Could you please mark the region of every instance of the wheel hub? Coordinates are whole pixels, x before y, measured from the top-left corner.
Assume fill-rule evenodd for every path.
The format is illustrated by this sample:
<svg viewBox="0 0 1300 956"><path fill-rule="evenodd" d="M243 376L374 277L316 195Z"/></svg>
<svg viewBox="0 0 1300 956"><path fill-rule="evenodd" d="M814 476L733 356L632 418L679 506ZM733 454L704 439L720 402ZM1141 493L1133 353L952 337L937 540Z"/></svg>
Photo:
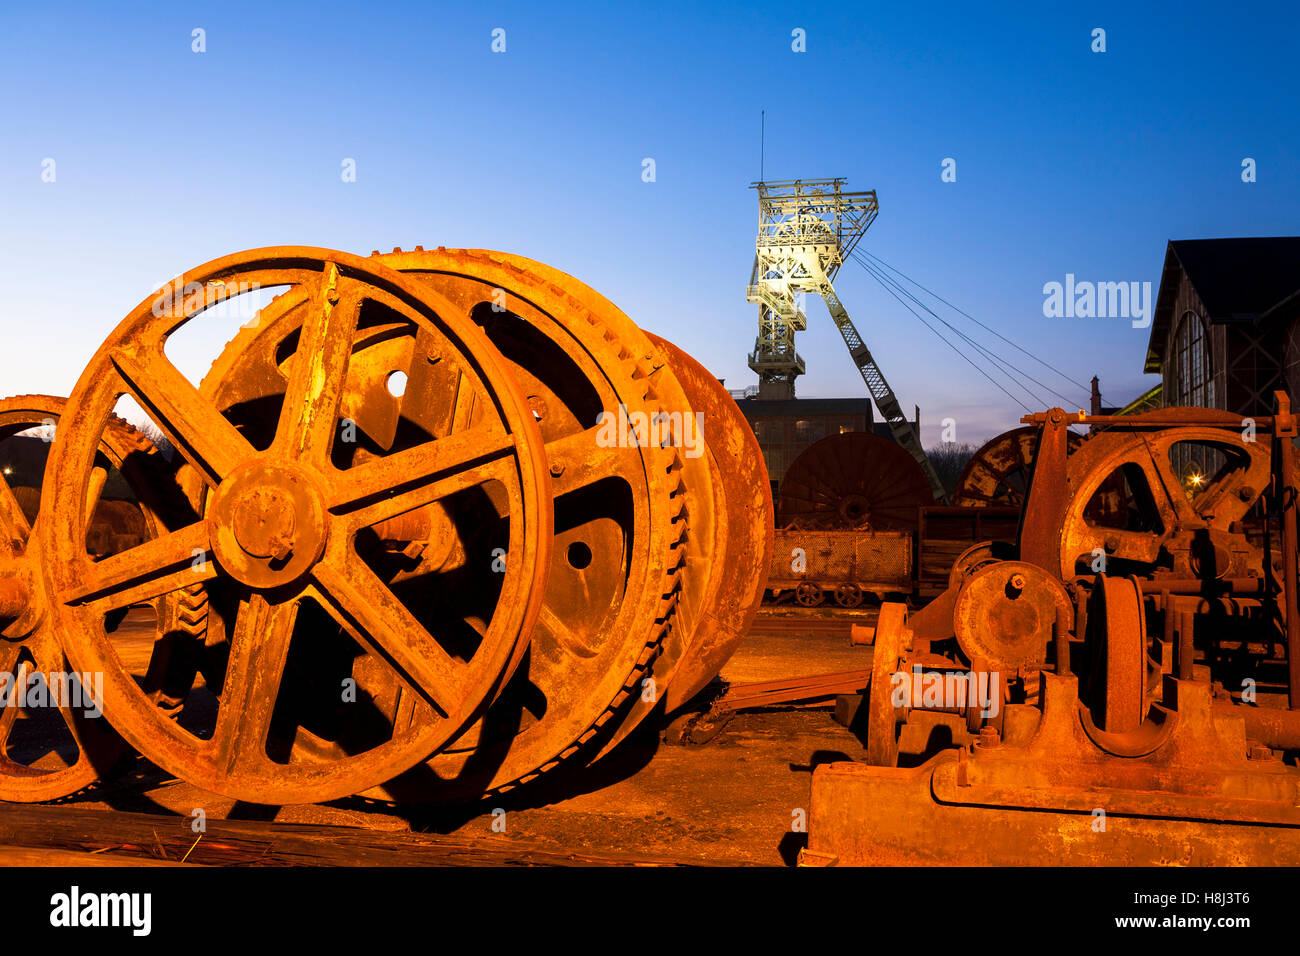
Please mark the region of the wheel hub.
<svg viewBox="0 0 1300 956"><path fill-rule="evenodd" d="M208 517L214 554L220 565L241 582L255 588L273 588L293 582L309 570L323 554L327 531L323 497L306 472L277 462L254 462L225 480L214 494Z"/></svg>

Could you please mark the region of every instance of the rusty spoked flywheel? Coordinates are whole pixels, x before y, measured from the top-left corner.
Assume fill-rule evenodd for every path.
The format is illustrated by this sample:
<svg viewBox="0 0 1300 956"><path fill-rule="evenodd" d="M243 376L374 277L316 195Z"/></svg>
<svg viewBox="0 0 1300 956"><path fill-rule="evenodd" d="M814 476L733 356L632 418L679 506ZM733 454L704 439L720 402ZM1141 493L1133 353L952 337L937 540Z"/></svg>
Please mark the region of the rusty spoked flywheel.
<svg viewBox="0 0 1300 956"><path fill-rule="evenodd" d="M184 275L205 294L142 302L105 341L77 383L49 464L60 476L50 520L41 526L55 613L75 668L105 674L105 712L118 731L150 760L192 784L237 799L262 803L317 802L356 793L390 779L459 737L507 681L527 652L551 560L550 484L538 423L498 352L460 308L421 284L372 260L318 248L280 247L228 255ZM85 502L96 448L121 395L133 397L183 456L195 482L194 511L151 541L94 563L68 543L85 538ZM176 369L164 350L171 334L244 289L288 287L276 304L302 316L289 348L287 383L278 395L261 396L260 416L234 421ZM209 588L210 687L220 703L212 724L192 729L162 716L114 655L104 621L123 607L201 583ZM344 414L358 335L395 335L413 342L412 378L428 380L423 417L373 443ZM420 540L446 555L447 572L403 587L401 562L424 557L409 545Z"/></svg>
<svg viewBox="0 0 1300 956"><path fill-rule="evenodd" d="M542 610L521 666L477 723L427 762L373 794L388 799L457 800L511 787L554 767L597 737L633 696L658 652L673 615L685 518L678 449L648 443L647 427L655 415L685 408L667 373L650 362L654 351L643 333L611 304L574 280L524 258L486 251L417 249L376 258L445 298L483 330L525 396L544 440L554 499L553 557ZM441 384L420 354L419 343L401 328L358 329L341 413L355 424L363 453L384 453L395 435L425 425ZM201 388L235 421L256 421L262 404L278 402L288 385L290 347L303 319L303 306L281 299L263 311L258 326L241 331L210 370ZM419 554L400 570L409 586L439 572L447 558L417 535ZM406 379L400 395L386 385L396 376ZM380 575L395 580L392 565Z"/></svg>
<svg viewBox="0 0 1300 956"><path fill-rule="evenodd" d="M954 505L965 507L1023 507L1041 430L1034 426L1024 426L1006 432L991 439L978 449L967 462L957 482L954 497ZM1073 453L1085 440L1076 432L1067 432L1067 453Z"/></svg>
<svg viewBox="0 0 1300 956"><path fill-rule="evenodd" d="M1222 421L1221 426L1203 424L1143 430L1142 415L1133 415L1131 426L1095 434L1067 460L1067 499L1060 534L1060 576L1065 579L1088 570L1104 553L1107 573L1137 574L1144 577L1162 568L1184 578L1243 577L1264 570L1261 549L1248 539L1239 526L1268 487L1271 478L1268 446L1243 439L1239 417L1227 411L1173 408L1161 409L1161 416L1185 414L1194 419ZM1179 472L1178 461L1184 449L1217 464L1190 480Z"/></svg>
<svg viewBox="0 0 1300 956"><path fill-rule="evenodd" d="M131 751L103 717L93 674L74 674L70 669L49 607L44 565L49 552L43 548L39 528L51 519L40 489L45 462L39 452L47 452L65 408L65 399L46 396L22 396L0 400L0 442L7 443L5 474L0 481L0 678L4 680L4 705L0 712L0 801L29 802L57 799L83 790L120 765ZM179 489L168 499L170 472L150 441L125 422L114 418L105 429L94 460L83 508L92 534L80 540L98 557L121 541L111 524L114 515L134 513L140 518L141 542L161 532L160 510L179 505ZM157 597L151 603L152 625L142 637L149 650L140 656L139 683L154 704L173 712L192 680L206 625L206 595L202 584Z"/></svg>
<svg viewBox="0 0 1300 956"><path fill-rule="evenodd" d="M791 464L781 482L777 512L778 526L808 530L857 529L879 531L916 531L919 507L933 503L929 482L922 468L904 448L891 440L866 432L846 432L821 439L802 451Z"/></svg>

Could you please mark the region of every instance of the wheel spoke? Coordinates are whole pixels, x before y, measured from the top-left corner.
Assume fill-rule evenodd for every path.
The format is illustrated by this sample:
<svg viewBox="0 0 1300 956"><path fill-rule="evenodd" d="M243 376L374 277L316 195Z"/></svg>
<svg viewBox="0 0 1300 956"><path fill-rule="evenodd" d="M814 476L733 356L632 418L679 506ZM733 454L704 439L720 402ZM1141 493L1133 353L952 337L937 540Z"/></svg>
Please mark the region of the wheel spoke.
<svg viewBox="0 0 1300 956"><path fill-rule="evenodd" d="M489 480L500 480L509 474L514 462L509 454L514 448L514 439L497 427L481 426L354 466L334 477L331 511L348 514L354 529L368 526Z"/></svg>
<svg viewBox="0 0 1300 956"><path fill-rule="evenodd" d="M237 429L161 354L152 355L143 363L124 349L118 347L109 356L127 388L185 459L191 463L210 486L216 487L240 461L254 454L253 448Z"/></svg>
<svg viewBox="0 0 1300 956"><path fill-rule="evenodd" d="M0 476L0 531L4 539L0 547L7 547L10 553L23 546L30 536L31 528L12 490L6 481Z"/></svg>
<svg viewBox="0 0 1300 956"><path fill-rule="evenodd" d="M326 609L355 637L388 662L411 689L423 696L445 714L458 713L463 706L462 671L465 665L453 659L368 567L355 556L337 566L327 561L317 565L313 573Z"/></svg>
<svg viewBox="0 0 1300 956"><path fill-rule="evenodd" d="M72 693L72 681L68 663L60 645L47 632L28 642L28 650L32 654L34 671L40 674L46 685L50 705L54 706L55 683L56 675L63 674L63 695L57 702L57 709L64 724L80 749L82 744L74 708L71 703ZM83 686L81 690L82 710L91 709L85 705L93 695L93 687L88 688ZM76 759L64 765L71 767L83 757L80 752ZM95 705L102 706L103 701L94 701Z"/></svg>
<svg viewBox="0 0 1300 956"><path fill-rule="evenodd" d="M597 426L546 443L547 458L552 470L553 495L557 497L583 488L612 475L623 478L634 486L638 475L645 475L639 447L621 447L601 448L598 439L604 426Z"/></svg>
<svg viewBox="0 0 1300 956"><path fill-rule="evenodd" d="M19 711L23 682L27 672L25 662L21 667L17 666L23 645L16 642L3 642L0 646L0 672L11 676L10 695L7 705L0 709L0 757L4 757L7 753L8 740Z"/></svg>
<svg viewBox="0 0 1300 956"><path fill-rule="evenodd" d="M87 493L87 498L85 510L85 518L87 525L91 522L108 478L108 468L106 464L96 464L91 473Z"/></svg>
<svg viewBox="0 0 1300 956"><path fill-rule="evenodd" d="M69 593L65 603L73 605L103 602L105 611L145 601L214 578L216 574L206 522L201 521L181 529L149 540L133 548L83 566L78 586Z"/></svg>
<svg viewBox="0 0 1300 956"><path fill-rule="evenodd" d="M300 327L298 345L292 364L275 439L276 451L298 459L322 465L328 462L335 437L338 413L354 342L354 337L362 298L359 290L340 281L336 265L330 262Z"/></svg>
<svg viewBox="0 0 1300 956"><path fill-rule="evenodd" d="M228 775L266 761L265 747L296 620L298 605L296 599L273 605L260 593L254 593L239 605L220 697L220 705L212 739L218 768Z"/></svg>

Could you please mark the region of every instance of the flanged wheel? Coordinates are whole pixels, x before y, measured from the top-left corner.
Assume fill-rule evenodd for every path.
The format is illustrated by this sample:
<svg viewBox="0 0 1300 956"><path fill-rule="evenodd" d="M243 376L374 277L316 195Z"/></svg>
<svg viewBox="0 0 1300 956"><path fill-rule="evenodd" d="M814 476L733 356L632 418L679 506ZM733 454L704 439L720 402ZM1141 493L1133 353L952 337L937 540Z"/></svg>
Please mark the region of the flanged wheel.
<svg viewBox="0 0 1300 956"><path fill-rule="evenodd" d="M765 463L752 428L720 381L695 359L665 339L650 333L649 338L668 360L668 366L682 386L697 423L693 430L696 441L684 454L705 457L709 465L713 538L710 542L692 534L686 541L687 560L705 564L709 574L702 595L688 594L677 610L685 649L663 693L665 710L670 713L696 695L717 675L743 639L756 615L771 562L775 536L773 505Z"/></svg>
<svg viewBox="0 0 1300 956"><path fill-rule="evenodd" d="M860 586L852 582L846 582L836 586L834 594L837 604L846 608L855 608L860 606L864 599L864 594Z"/></svg>
<svg viewBox="0 0 1300 956"><path fill-rule="evenodd" d="M546 457L532 410L496 351L471 320L447 299L374 261L323 249L284 247L243 252L207 264L183 276L204 294L146 299L124 320L95 355L73 393L50 464L63 479L55 487L53 520L42 526L56 611L74 667L105 673L105 710L118 731L149 759L195 786L254 803L297 803L334 799L385 782L458 737L506 682L526 649L543 594L552 537ZM96 449L115 404L123 394L133 397L174 445L196 477L196 513L153 540L95 563L68 545L85 537L84 502ZM282 287L282 307L302 310L284 394L264 404L261 427L239 427L180 373L164 351L170 336L209 307L248 289ZM118 661L105 632L105 618L122 607L196 584L209 581L215 638L212 688L221 703L212 725L192 731L161 716ZM438 369L447 387L431 399L427 429L398 436L387 454L357 454L359 443L341 414L358 329L382 335L397 325L420 345L422 365ZM409 537L408 524L422 527L429 506L470 498L481 531L466 562L469 574L495 574L499 586L475 608L455 605L465 583L451 575L408 591L375 572L373 554ZM403 719L385 719L395 673ZM440 614L447 600L464 616Z"/></svg>
<svg viewBox="0 0 1300 956"><path fill-rule="evenodd" d="M798 583L795 589L795 596L798 603L806 607L813 607L821 605L825 599L825 594L823 588L814 582L803 581Z"/></svg>
<svg viewBox="0 0 1300 956"><path fill-rule="evenodd" d="M57 799L84 789L118 766L130 750L102 716L94 674L71 672L48 606L40 528L50 518L40 491L49 446L66 405L64 399L45 396L24 396L0 400L0 438L8 464L0 478L0 674L4 700L0 715L0 801L29 802ZM81 548L99 558L127 542L139 544L160 532L158 509L167 506L170 474L150 442L123 421L111 420L97 449L83 508L90 521ZM206 623L206 595L201 585L159 597L151 602L152 628L141 628L138 620L112 622L120 631L137 630L149 652L134 655L142 664L135 675L153 702L173 712L193 677Z"/></svg>
<svg viewBox="0 0 1300 956"><path fill-rule="evenodd" d="M1185 409L1185 413L1199 420L1222 419L1222 427L1200 425L1143 430L1142 415L1134 416L1130 427L1096 434L1067 460L1067 500L1060 538L1060 576L1067 580L1077 573L1095 571L1146 574L1167 563L1174 574L1190 577L1246 576L1248 566L1263 567L1258 547L1235 529L1259 499L1270 483L1270 456L1266 443L1243 440L1239 415L1203 409ZM1191 476L1179 474L1179 460L1190 450L1199 457L1218 462L1213 469ZM1178 415L1179 408L1162 409L1163 416ZM1094 566L1103 554L1107 563L1104 568Z"/></svg>

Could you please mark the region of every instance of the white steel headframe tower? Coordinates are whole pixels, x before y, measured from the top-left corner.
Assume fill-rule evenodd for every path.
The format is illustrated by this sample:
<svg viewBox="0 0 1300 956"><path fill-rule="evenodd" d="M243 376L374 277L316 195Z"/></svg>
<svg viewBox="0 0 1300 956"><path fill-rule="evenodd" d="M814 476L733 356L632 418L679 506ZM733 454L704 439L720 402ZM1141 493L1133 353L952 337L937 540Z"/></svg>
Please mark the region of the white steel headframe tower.
<svg viewBox="0 0 1300 956"><path fill-rule="evenodd" d="M795 332L806 329L806 315L799 307L797 295L811 291L822 297L874 401L897 442L910 452L926 472L937 500L946 500L946 490L925 453L913 423L903 414L897 399L834 290L831 280L879 212L875 191L845 192L842 178L823 180L800 180L751 184L759 192L760 214L755 260L746 299L759 305L759 332L747 365L760 376L759 398L793 398L795 380L806 368L795 348Z"/></svg>

